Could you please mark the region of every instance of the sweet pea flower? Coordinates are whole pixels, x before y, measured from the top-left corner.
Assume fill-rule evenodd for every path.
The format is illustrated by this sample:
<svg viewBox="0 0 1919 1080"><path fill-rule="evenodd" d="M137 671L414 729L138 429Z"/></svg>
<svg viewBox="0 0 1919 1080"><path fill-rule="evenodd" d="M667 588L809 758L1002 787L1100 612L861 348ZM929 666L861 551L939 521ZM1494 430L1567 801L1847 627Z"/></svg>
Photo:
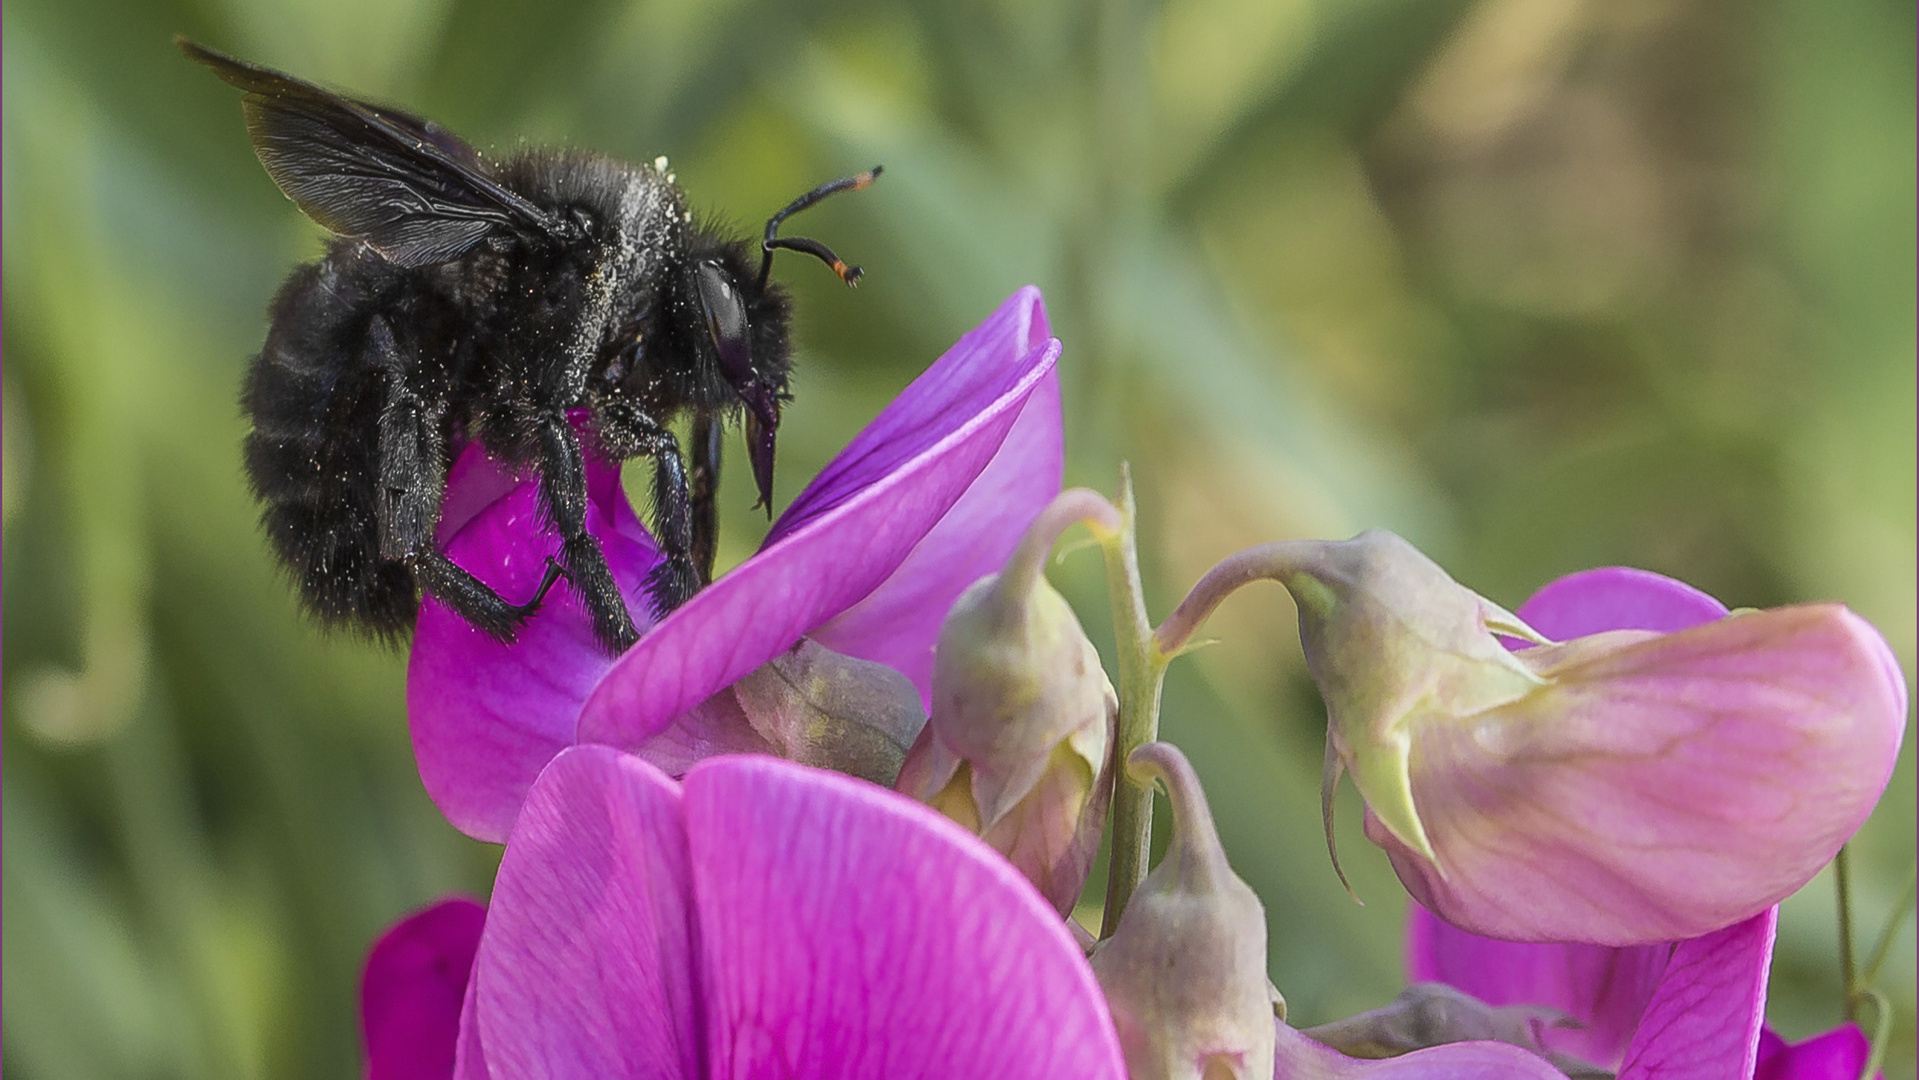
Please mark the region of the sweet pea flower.
<svg viewBox="0 0 1919 1080"><path fill-rule="evenodd" d="M1864 821L1889 780L1905 727L1906 687L1888 646L1871 626L1839 604L1804 605L1726 617L1719 603L1678 581L1613 567L1559 579L1523 605L1518 617L1565 644L1523 649L1513 655L1548 681L1546 687L1458 724L1434 725L1421 736L1413 770L1413 797L1430 822L1443 823L1429 860L1369 816L1367 835L1386 850L1403 883L1420 903L1455 925L1498 939L1634 945L1697 937L1755 915L1805 885Z"/></svg>
<svg viewBox="0 0 1919 1080"><path fill-rule="evenodd" d="M1304 656L1329 710L1325 809L1342 770L1351 772L1367 807L1366 828L1415 898L1454 924L1500 939L1627 945L1691 938L1748 918L1804 885L1866 819L1892 773L1905 723L1905 687L1889 648L1874 628L1839 604L1801 605L1675 628L1595 631L1556 642L1463 586L1402 538L1373 529L1346 541L1283 541L1239 552L1212 569L1156 634L1162 653L1174 652L1226 593L1257 577L1282 581L1298 603ZM1552 587L1582 594L1634 570ZM1516 654L1501 646L1500 635L1536 643Z"/></svg>
<svg viewBox="0 0 1919 1080"><path fill-rule="evenodd" d="M461 1014L456 1075L463 1080L547 1077L559 1080L762 1077L806 1078L1125 1078L1112 1024L1085 960L1059 917L1017 872L976 838L922 805L862 781L764 756L726 756L703 761L677 783L640 758L598 745L564 749L535 782L505 850Z"/></svg>
<svg viewBox="0 0 1919 1080"><path fill-rule="evenodd" d="M1854 1024L1849 1023L1798 1043L1789 1044L1769 1028L1762 1029L1758 1050L1758 1060L1754 1080L1857 1080L1871 1055L1871 1046L1863 1032ZM1883 1072L1876 1076L1883 1080Z"/></svg>
<svg viewBox="0 0 1919 1080"><path fill-rule="evenodd" d="M1502 1005L1546 1005L1570 1015L1581 1027L1538 1025L1532 1033L1548 1049L1615 1073L1622 1080L1856 1080L1870 1055L1870 1044L1857 1026L1850 1023L1793 1045L1762 1024L1768 971L1777 918L1776 907L1732 927L1688 941L1618 948L1580 944L1516 943L1483 938L1453 927L1414 904L1409 912L1406 944L1409 981L1443 981L1487 1002Z"/></svg>
<svg viewBox="0 0 1919 1080"><path fill-rule="evenodd" d="M451 896L407 917L388 930L371 949L363 972L361 994L362 1029L367 1057L366 1080L445 1080L452 1076L462 1007L487 909L470 898Z"/></svg>
<svg viewBox="0 0 1919 1080"><path fill-rule="evenodd" d="M1579 944L1515 943L1482 938L1446 924L1415 904L1408 919L1407 956L1409 979L1444 982L1495 1005L1545 1005L1563 1011L1586 1026L1580 1028L1540 1025L1533 1033L1548 1049L1617 1073L1619 1080L1748 1080L1756 1069L1770 959L1778 919L1776 906L1727 928L1680 942L1621 948Z"/></svg>
<svg viewBox="0 0 1919 1080"><path fill-rule="evenodd" d="M705 759L678 782L637 756L590 744L563 750L535 781L506 846L489 910L456 898L405 920L376 944L362 984L371 1080L601 1080L748 1077L812 1078L1126 1080L1114 1024L1091 967L1051 906L1008 862L963 828L915 801L844 775L757 755ZM1348 1059L1279 1024L1274 1080L1557 1080L1544 1060L1500 1043L1461 1043L1379 1062Z"/></svg>
<svg viewBox="0 0 1919 1080"><path fill-rule="evenodd" d="M1802 605L1684 625L1577 633L1560 642L1453 581L1435 562L1392 533L1371 529L1345 541L1283 540L1237 552L1211 569L1153 635L1158 656L1176 656L1223 597L1252 580L1278 580L1293 594L1307 666L1327 705L1328 735L1322 802L1331 847L1333 792L1343 772L1350 772L1366 805L1366 828L1415 898L1455 925L1501 939L1633 945L1696 937L1748 918L1797 890L1828 862L1870 813L1891 775L1905 727L1906 687L1890 649L1874 628L1840 604ZM1556 585L1570 607L1641 571L1611 570ZM1683 584L1655 578L1661 591L1694 593ZM1501 645L1501 637L1534 643L1517 653Z"/></svg>
<svg viewBox="0 0 1919 1080"><path fill-rule="evenodd" d="M623 495L616 462L590 461L588 528L600 541L643 639L615 661L600 653L572 590L557 588L509 648L493 641L429 598L422 606L410 659L407 694L411 732L424 786L450 822L474 838L503 842L535 777L564 747L595 742L648 754L678 771L712 752L778 750L738 718L739 706L718 693L806 639L825 649L892 667L910 679L924 713L939 622L962 589L1003 563L1029 521L1059 490L1063 456L1056 364L1060 346L1050 333L1038 291L1029 286L1016 294L919 377L835 458L778 518L760 551L654 625L640 588L659 551ZM529 595L560 540L542 520L536 484L504 472L472 445L451 468L439 536L453 559L506 596Z"/></svg>
<svg viewBox="0 0 1919 1080"><path fill-rule="evenodd" d="M1854 1080L1867 1057L1865 1038L1851 1024L1791 1048L1762 1026L1767 974L1776 920L1776 907L1722 930L1687 940L1621 947L1573 943L1525 943L1490 939L1453 926L1415 903L1408 909L1406 960L1409 982L1443 982L1495 1006L1543 1006L1571 1016L1580 1026L1540 1026L1534 1033L1548 1049L1617 1073L1621 1080L1737 1078L1768 1080ZM1679 631L1723 619L1727 610L1707 594L1651 573L1616 568L1577 573L1548 585L1518 610L1522 619L1546 635L1567 638L1616 630Z"/></svg>

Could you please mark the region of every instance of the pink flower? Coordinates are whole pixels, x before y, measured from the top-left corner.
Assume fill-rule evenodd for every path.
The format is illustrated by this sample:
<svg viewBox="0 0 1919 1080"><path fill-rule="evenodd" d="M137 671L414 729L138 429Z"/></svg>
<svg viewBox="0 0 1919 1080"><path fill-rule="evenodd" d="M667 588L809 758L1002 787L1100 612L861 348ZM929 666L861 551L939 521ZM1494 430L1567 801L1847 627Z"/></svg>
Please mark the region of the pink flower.
<svg viewBox="0 0 1919 1080"><path fill-rule="evenodd" d="M643 760L603 746L564 749L534 783L506 847L489 910L454 899L403 921L374 947L364 984L370 1080L608 1080L779 1076L791 1080L1031 1078L1126 1080L1117 1036L1093 972L1057 914L1017 870L978 839L927 807L862 781L764 756L726 756L703 761L677 783ZM1391 1061L1348 1060L1279 1025L1277 1080L1551 1080L1558 1075L1543 1060L1512 1047L1481 1042L1438 1047Z"/></svg>
<svg viewBox="0 0 1919 1080"><path fill-rule="evenodd" d="M1516 943L1483 938L1445 923L1415 904L1409 912L1407 943L1408 981L1443 981L1492 1005L1542 1005L1563 1011L1586 1026L1579 1028L1541 1027L1536 1033L1545 1047L1617 1072L1620 1080L1722 1080L1751 1077L1755 1066L1776 920L1776 907L1720 931L1679 942L1619 948L1580 944Z"/></svg>
<svg viewBox="0 0 1919 1080"><path fill-rule="evenodd" d="M1657 945L1616 948L1576 944L1538 944L1495 941L1458 930L1415 905L1409 913L1406 944L1409 981L1443 981L1494 1005L1544 1005L1561 1010L1585 1025L1581 1028L1541 1027L1537 1033L1547 1048L1616 1071L1620 1080L1856 1080L1871 1051L1865 1035L1849 1023L1797 1044L1789 1044L1762 1024L1777 908L1701 938Z"/></svg>
<svg viewBox="0 0 1919 1080"><path fill-rule="evenodd" d="M410 724L423 784L450 822L473 837L504 841L534 778L563 748L584 742L639 749L713 695L807 637L832 650L894 667L910 678L925 702L939 622L962 589L1002 564L1026 526L1059 489L1062 466L1061 419L1055 365L1061 347L1050 336L1039 293L1031 286L1018 292L908 387L787 508L758 552L656 625L648 625L639 587L659 553L620 489L618 469L607 461L590 464L588 527L600 540L644 637L615 662L598 653L582 609L567 588L557 588L511 648L496 644L433 601L422 606L407 680ZM451 469L440 534L454 560L510 598L530 594L559 538L542 523L534 484L504 474L476 448L470 448ZM687 760L732 747L701 742L709 733L694 725L675 728L676 755Z"/></svg>
<svg viewBox="0 0 1919 1080"><path fill-rule="evenodd" d="M1891 652L1875 629L1839 604L1807 605L1726 617L1723 606L1686 585L1644 572L1613 568L1580 573L1550 584L1518 611L1519 618L1559 644L1526 648L1516 656L1542 683L1507 703L1413 731L1407 789L1431 840L1431 861L1369 813L1367 835L1386 850L1403 883L1419 902L1455 925L1501 939L1629 945L1693 938L1748 918L1804 886L1866 819L1892 773L1905 723L1905 686Z"/></svg>
<svg viewBox="0 0 1919 1080"><path fill-rule="evenodd" d="M1870 1055L1871 1047L1863 1032L1854 1024L1849 1023L1798 1043L1788 1044L1769 1028L1762 1029L1758 1049L1758 1064L1754 1080L1857 1080Z"/></svg>
<svg viewBox="0 0 1919 1080"><path fill-rule="evenodd" d="M1558 1009L1579 1021L1583 1028L1542 1028L1538 1033L1545 1047L1618 1072L1619 1080L1683 1080L1758 1076L1766 1080L1815 1080L1824 1062L1842 1057L1850 1071L1829 1074L1851 1080L1864 1062L1864 1038L1849 1026L1791 1049L1761 1025L1777 909L1773 907L1731 926L1691 939L1625 947L1569 943L1522 943L1482 937L1451 925L1415 903L1409 913L1406 940L1408 981L1441 981L1494 1005L1536 1005ZM1674 632L1722 619L1726 610L1710 597L1680 583L1638 570L1606 569L1572 575L1542 589L1518 612L1529 624L1550 637L1569 637L1622 629Z"/></svg>
<svg viewBox="0 0 1919 1080"><path fill-rule="evenodd" d="M455 1031L436 1021L454 997L438 982L426 987L435 1005L407 1015L431 1020L408 1045L420 1048L411 1072L390 1056L370 1080L428 1080L539 1077L568 1080L737 1077L1125 1079L1112 1024L1087 964L1060 919L1018 872L976 838L917 803L852 778L761 756L728 756L702 762L679 784L643 760L603 746L562 750L533 786L503 857L484 931L446 948L450 968L478 941L457 1027L458 1069L450 1068ZM392 996L369 965L368 994Z"/></svg>
<svg viewBox="0 0 1919 1080"><path fill-rule="evenodd" d="M387 931L371 949L362 978L362 1026L367 1055L367 1080L444 1080L452 1076L462 1005L485 918L485 907L464 897L450 897L406 918Z"/></svg>

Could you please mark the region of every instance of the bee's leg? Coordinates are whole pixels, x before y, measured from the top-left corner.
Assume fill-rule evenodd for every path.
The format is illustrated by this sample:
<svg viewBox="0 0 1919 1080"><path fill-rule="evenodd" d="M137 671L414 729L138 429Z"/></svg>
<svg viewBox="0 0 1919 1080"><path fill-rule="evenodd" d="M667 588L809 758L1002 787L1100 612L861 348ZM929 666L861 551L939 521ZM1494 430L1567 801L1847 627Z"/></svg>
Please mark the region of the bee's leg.
<svg viewBox="0 0 1919 1080"><path fill-rule="evenodd" d="M379 481L376 497L380 557L407 564L423 591L440 600L470 624L499 641L510 643L527 616L537 609L560 572L557 565L550 564L542 584L529 602L515 606L449 559L434 540L445 483L435 423L425 401L408 386L399 350L385 319L375 318L368 334L374 362L387 378L387 394L379 419Z"/></svg>
<svg viewBox="0 0 1919 1080"><path fill-rule="evenodd" d="M548 515L563 537L561 565L592 619L595 636L608 652L616 656L637 642L639 636L597 539L586 530L587 488L584 456L579 440L562 415L545 416L538 425L541 488Z"/></svg>
<svg viewBox="0 0 1919 1080"><path fill-rule="evenodd" d="M655 467L652 529L664 556L647 577L646 590L656 616L663 617L689 599L709 579L701 575L703 566L710 574L714 519L710 485L704 510L699 500L700 482L698 451L703 444L714 454L709 475L717 482L718 427L710 425L704 437L698 420L694 428L696 463L691 489L677 439L671 430L627 402L605 402L598 408L598 441L605 450L622 458L651 457ZM707 546L703 564L698 553L703 542Z"/></svg>
<svg viewBox="0 0 1919 1080"><path fill-rule="evenodd" d="M504 644L512 644L519 629L526 619L540 608L547 594L564 572L557 560L549 559L544 575L532 598L523 604L511 605L494 590L455 563L434 544L429 544L407 560L423 589L453 610L471 625Z"/></svg>
<svg viewBox="0 0 1919 1080"><path fill-rule="evenodd" d="M693 553L696 537L694 511L686 472L677 441L669 429L660 428L656 446L650 453L655 464L654 517L655 533L660 542L663 558L648 575L647 590L657 615L663 617L686 602L704 583Z"/></svg>
<svg viewBox="0 0 1919 1080"><path fill-rule="evenodd" d="M716 557L718 522L717 517L717 498L722 458L722 428L713 418L702 415L694 419L691 435L693 458L690 477L691 535L689 554L702 585L711 582Z"/></svg>

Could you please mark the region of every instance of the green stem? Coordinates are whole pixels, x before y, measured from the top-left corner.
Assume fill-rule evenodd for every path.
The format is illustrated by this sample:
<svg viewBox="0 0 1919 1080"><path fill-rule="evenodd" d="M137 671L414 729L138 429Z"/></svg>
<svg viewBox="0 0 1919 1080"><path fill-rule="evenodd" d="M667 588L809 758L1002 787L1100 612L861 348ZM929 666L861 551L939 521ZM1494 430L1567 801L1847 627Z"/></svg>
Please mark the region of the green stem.
<svg viewBox="0 0 1919 1080"><path fill-rule="evenodd" d="M1122 464L1121 489L1115 502L1120 518L1119 528L1109 533L1097 530L1103 548L1115 629L1120 701L1116 761L1126 763L1135 749L1157 739L1158 716L1166 658L1155 649L1138 570L1135 522L1136 508L1129 470ZM1145 878L1150 857L1152 786L1134 780L1122 765L1117 771L1113 800L1110 862L1101 938L1111 937L1132 894Z"/></svg>
<svg viewBox="0 0 1919 1080"><path fill-rule="evenodd" d="M1859 997L1873 1002L1875 1007L1875 1018L1874 1029L1869 1042L1870 1049L1867 1059L1859 1072L1858 1080L1873 1080L1882 1070L1887 1048L1892 1030L1892 1009L1889 1001L1883 993L1871 989L1861 992Z"/></svg>
<svg viewBox="0 0 1919 1080"><path fill-rule="evenodd" d="M1863 986L1870 987L1876 984L1879 973L1890 952L1905 917L1914 907L1915 900L1919 898L1919 868L1909 872L1906 884L1901 896L1890 912L1860 977Z"/></svg>
<svg viewBox="0 0 1919 1080"><path fill-rule="evenodd" d="M1847 1022L1857 1021L1856 998L1859 987L1855 965L1852 936L1849 861L1849 847L1842 846L1834 860L1834 873L1837 891L1838 934L1842 976L1843 1016Z"/></svg>

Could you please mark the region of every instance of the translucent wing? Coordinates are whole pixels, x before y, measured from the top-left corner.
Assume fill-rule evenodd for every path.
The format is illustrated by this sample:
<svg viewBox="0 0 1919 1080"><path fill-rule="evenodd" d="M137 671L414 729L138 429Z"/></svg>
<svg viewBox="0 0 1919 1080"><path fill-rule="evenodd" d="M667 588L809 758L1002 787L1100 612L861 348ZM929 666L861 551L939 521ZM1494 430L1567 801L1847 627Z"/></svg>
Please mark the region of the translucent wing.
<svg viewBox="0 0 1919 1080"><path fill-rule="evenodd" d="M274 181L309 217L336 233L365 240L394 264L411 267L452 260L497 229L520 235L552 234L557 224L549 214L494 181L471 146L434 124L400 111L347 98L275 71L240 61L183 39L175 39L184 53L245 92L243 107L255 152Z"/></svg>

